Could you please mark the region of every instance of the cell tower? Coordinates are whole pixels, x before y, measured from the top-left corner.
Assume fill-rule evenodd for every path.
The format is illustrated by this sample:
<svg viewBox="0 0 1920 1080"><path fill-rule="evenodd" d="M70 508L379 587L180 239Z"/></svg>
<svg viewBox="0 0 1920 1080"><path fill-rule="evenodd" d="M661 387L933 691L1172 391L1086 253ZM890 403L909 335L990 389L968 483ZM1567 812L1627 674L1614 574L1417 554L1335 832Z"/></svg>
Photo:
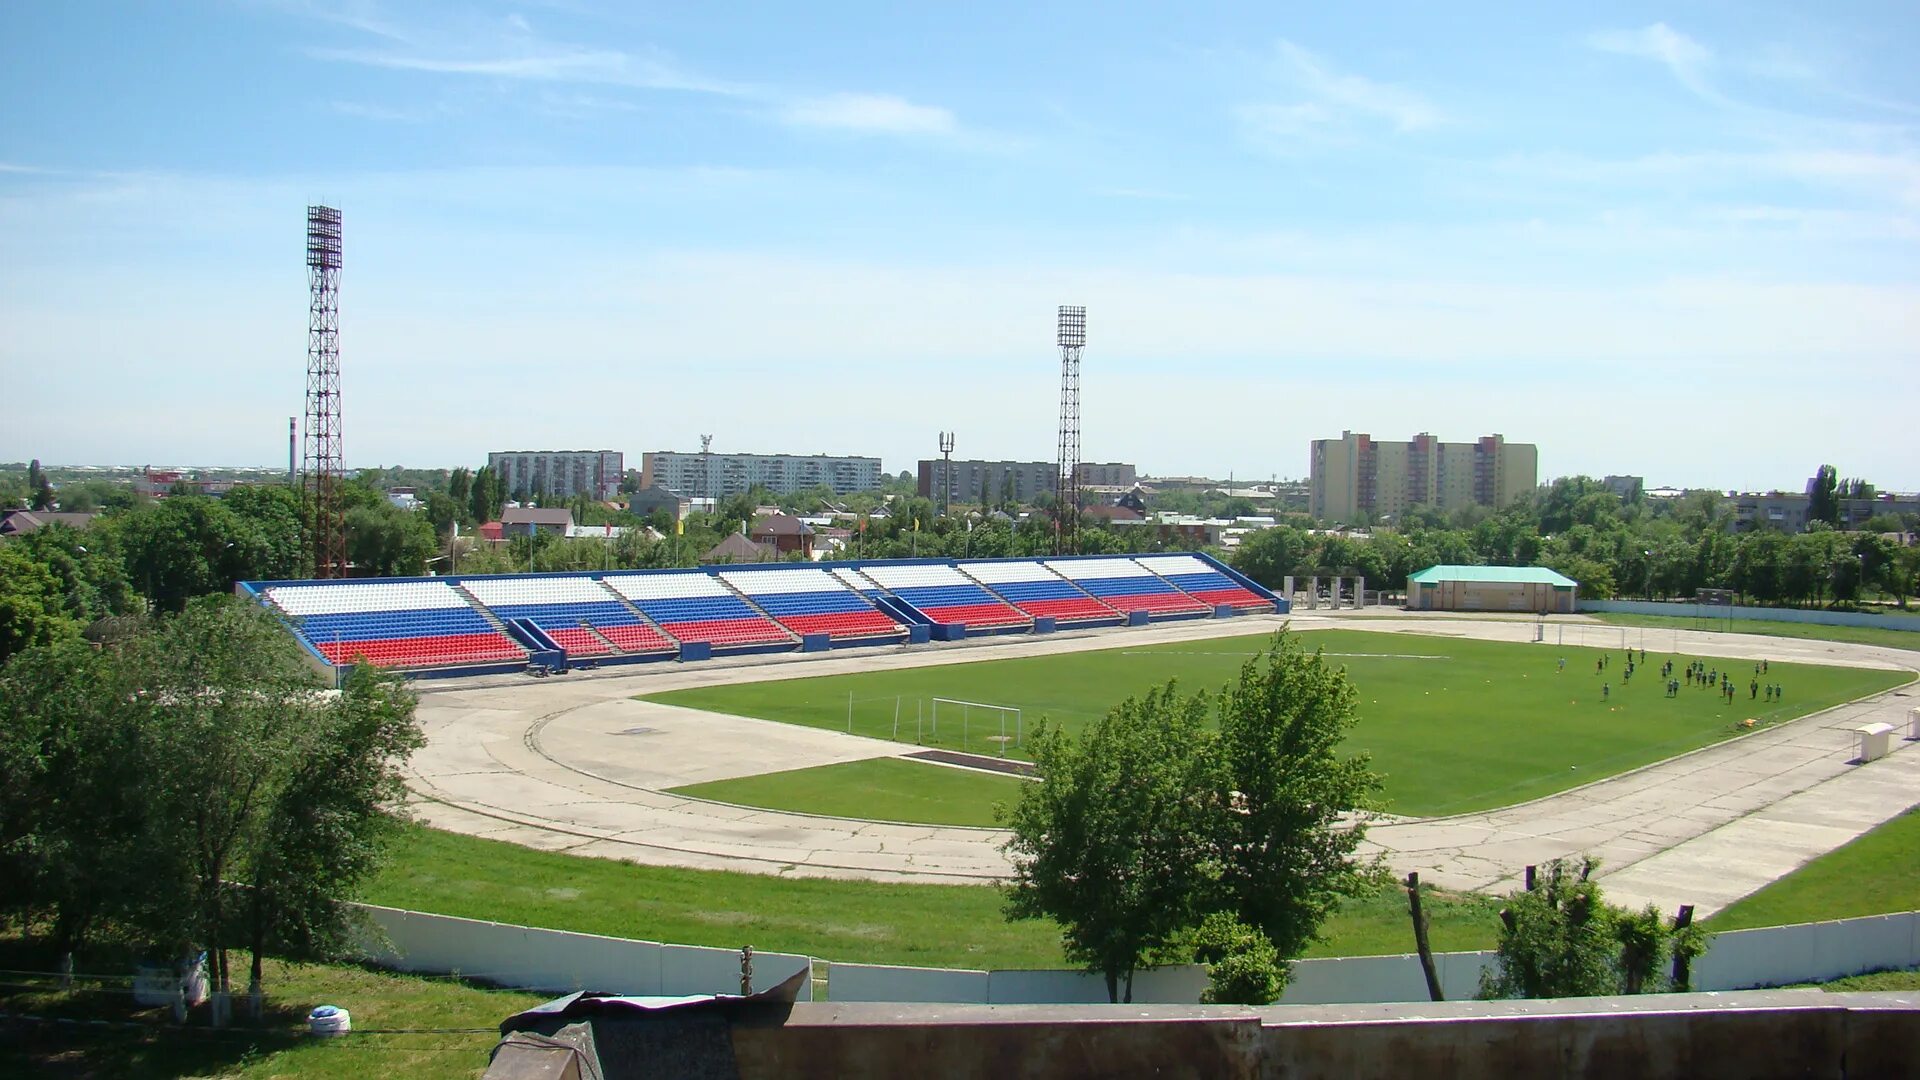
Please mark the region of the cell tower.
<svg viewBox="0 0 1920 1080"><path fill-rule="evenodd" d="M943 516L949 511L952 491L951 455L955 444L953 432L940 432L938 441L939 449L943 456L942 469L941 509Z"/></svg>
<svg viewBox="0 0 1920 1080"><path fill-rule="evenodd" d="M338 333L338 295L342 253L341 211L324 205L307 207L306 260L310 290L310 305L303 469L316 579L347 576L342 499L344 472Z"/></svg>
<svg viewBox="0 0 1920 1080"><path fill-rule="evenodd" d="M712 434L701 434L699 438L701 447L701 478L700 489L697 493L699 497L709 500L714 498L712 490L711 455ZM717 504L710 502L707 508L710 513L717 508Z"/></svg>
<svg viewBox="0 0 1920 1080"><path fill-rule="evenodd" d="M1081 443L1081 357L1085 342L1086 315L1084 307L1063 305L1058 308L1057 342L1061 355L1061 397L1059 423L1058 473L1056 483L1056 555L1078 554L1078 520L1081 500L1079 478Z"/></svg>

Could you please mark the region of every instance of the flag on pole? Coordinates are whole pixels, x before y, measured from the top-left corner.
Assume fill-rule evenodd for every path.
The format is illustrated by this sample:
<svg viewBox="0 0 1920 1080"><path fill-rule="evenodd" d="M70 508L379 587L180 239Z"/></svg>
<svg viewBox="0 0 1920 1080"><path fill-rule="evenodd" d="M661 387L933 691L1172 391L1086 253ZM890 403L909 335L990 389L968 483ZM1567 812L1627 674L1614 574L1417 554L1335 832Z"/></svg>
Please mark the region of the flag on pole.
<svg viewBox="0 0 1920 1080"><path fill-rule="evenodd" d="M685 519L676 519L676 535L684 535Z"/></svg>

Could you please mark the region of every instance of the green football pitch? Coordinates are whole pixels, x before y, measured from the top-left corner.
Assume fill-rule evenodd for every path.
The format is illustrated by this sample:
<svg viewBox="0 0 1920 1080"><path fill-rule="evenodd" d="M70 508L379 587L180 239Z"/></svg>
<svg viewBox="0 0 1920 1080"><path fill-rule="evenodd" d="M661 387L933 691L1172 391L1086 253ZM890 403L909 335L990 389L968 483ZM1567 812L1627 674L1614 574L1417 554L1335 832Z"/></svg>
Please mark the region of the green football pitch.
<svg viewBox="0 0 1920 1080"><path fill-rule="evenodd" d="M1676 678L1693 658L1649 651L1630 681L1624 677L1628 654L1621 649L1488 642L1440 635L1333 630L1301 633L1302 642L1346 668L1358 691L1358 722L1348 746L1371 754L1391 813L1427 816L1475 811L1528 800L1653 762L1741 733L1748 718L1764 726L1899 685L1910 679L1908 672L1777 663L1757 677L1752 662L1705 659L1708 668L1731 672L1738 690L1735 701L1683 681L1678 697L1667 698L1659 668L1671 658ZM1041 720L1074 732L1119 701L1173 678L1186 690L1218 690L1271 642L1268 634L1086 652L692 689L647 696L651 701L987 754L999 754L1004 721L1006 756L1023 757L1025 738ZM806 810L807 795L782 800L775 791L757 790L752 804ZM1784 688L1781 702L1749 697L1749 682L1756 677ZM880 794L869 817L926 821L906 806L897 818L887 812L891 800ZM1019 708L1018 724L1006 713L949 704L958 700ZM801 771L791 774L799 788L819 787Z"/></svg>

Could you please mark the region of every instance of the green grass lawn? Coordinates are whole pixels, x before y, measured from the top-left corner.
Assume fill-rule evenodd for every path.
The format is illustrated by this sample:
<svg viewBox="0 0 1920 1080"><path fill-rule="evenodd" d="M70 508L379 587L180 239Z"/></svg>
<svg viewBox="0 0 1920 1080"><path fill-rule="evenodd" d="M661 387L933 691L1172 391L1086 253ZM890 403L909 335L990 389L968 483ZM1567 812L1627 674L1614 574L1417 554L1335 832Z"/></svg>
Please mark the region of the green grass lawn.
<svg viewBox="0 0 1920 1080"><path fill-rule="evenodd" d="M1903 970L1879 972L1850 976L1820 984L1811 984L1826 992L1920 991L1920 969Z"/></svg>
<svg viewBox="0 0 1920 1080"><path fill-rule="evenodd" d="M1712 916L1709 926L1714 930L1730 930L1920 910L1920 807L1916 807Z"/></svg>
<svg viewBox="0 0 1920 1080"><path fill-rule="evenodd" d="M236 1025L218 1032L208 1029L203 1006L185 1031L173 1028L164 1009L139 1008L125 993L103 992L103 983L64 994L50 980L15 973L0 994L0 1010L44 1016L115 1022L113 1026L52 1026L0 1042L0 1075L150 1078L200 1076L329 1080L377 1076L404 1076L412 1080L464 1080L482 1075L501 1019L548 998L544 995L476 989L454 981L381 973L357 967L289 964L269 960L265 966L269 1016L261 1026L243 1018L244 1002L236 1002ZM304 1037L306 1013L323 1002L349 1009L354 1033L334 1040ZM14 938L0 942L7 966L18 971L50 970L52 958ZM75 966L82 972L121 973L128 964L81 957ZM244 983L245 953L233 955L237 981Z"/></svg>
<svg viewBox="0 0 1920 1080"><path fill-rule="evenodd" d="M1666 699L1658 671L1667 656L1653 651L1630 683L1623 680L1625 653L1619 649L1492 642L1433 635L1331 629L1301 635L1347 669L1358 690L1360 721L1348 745L1371 753L1393 813L1427 816L1486 809L1531 799L1665 758L1736 734L1744 718L1770 724L1901 684L1911 676L1903 672L1773 663L1766 678L1786 688L1783 704L1748 699L1752 665L1733 662L1739 697L1730 705L1711 691L1683 685L1679 698ZM999 714L974 712L963 727L954 708L942 705L937 732L926 723L935 697L1020 707L1022 735L1041 719L1075 731L1123 698L1175 677L1187 690L1218 690L1268 644L1266 634L1054 656L988 660L943 666L702 688L649 695L646 700L846 731L851 694L855 734L892 738L898 713L900 738L977 752L997 752L982 736L1000 731ZM795 776L762 784L757 796L797 810L820 806L796 789L813 786L813 777ZM971 805L989 805L994 800L982 776ZM1611 663L1603 675L1595 669L1603 654Z"/></svg>
<svg viewBox="0 0 1920 1080"><path fill-rule="evenodd" d="M971 968L1043 968L1064 966L1057 928L1045 921L1005 921L1001 893L996 887L882 883L674 869L560 854L418 827L408 829L397 844L393 861L365 896L372 903L515 924L676 943L797 953L832 961ZM1393 889L1348 904L1322 928L1328 939L1309 955L1371 955L1406 952L1413 949L1403 890ZM1426 903L1436 950L1489 949L1496 937L1498 903L1485 897L1430 893Z"/></svg>
<svg viewBox="0 0 1920 1080"><path fill-rule="evenodd" d="M1700 619L1688 616L1645 615L1629 613L1591 612L1590 617L1608 624L1666 629L1717 631L1756 635L1853 643L1920 651L1920 632L1879 626L1864 627L1775 622L1747 619ZM1904 620L1903 625L1920 625L1920 615L1886 615L1888 623Z"/></svg>
<svg viewBox="0 0 1920 1080"><path fill-rule="evenodd" d="M1017 802L1023 779L895 758L878 758L711 782L671 789L673 793L743 805L816 814L930 824L990 827L997 825L995 806Z"/></svg>

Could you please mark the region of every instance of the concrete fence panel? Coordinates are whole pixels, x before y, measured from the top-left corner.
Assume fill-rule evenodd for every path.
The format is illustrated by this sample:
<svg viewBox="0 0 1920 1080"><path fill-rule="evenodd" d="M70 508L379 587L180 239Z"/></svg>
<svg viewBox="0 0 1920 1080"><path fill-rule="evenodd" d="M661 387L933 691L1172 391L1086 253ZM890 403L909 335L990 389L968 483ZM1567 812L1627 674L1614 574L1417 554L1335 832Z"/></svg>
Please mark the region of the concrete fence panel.
<svg viewBox="0 0 1920 1080"><path fill-rule="evenodd" d="M533 928L374 906L363 906L387 943L366 942L367 958L400 971L459 975L512 987L559 993L585 989L645 996L739 993L740 953L730 949L675 945ZM1696 990L1719 991L1835 978L1870 970L1920 966L1920 911L1714 934L1693 969ZM1075 970L980 971L837 963L831 967L830 996L833 1000L995 1004L1103 1003L1108 999L1103 978ZM1423 1001L1428 996L1416 955L1300 960L1281 1003L1309 1005ZM1139 1004L1197 1003L1207 983L1204 967L1189 965L1136 972L1132 999ZM1435 963L1448 1000L1466 1000L1477 994L1481 974L1495 959L1491 952L1437 953ZM802 1000L811 996L811 959L802 955L766 952L753 956L753 990L763 990L799 972L807 972Z"/></svg>
<svg viewBox="0 0 1920 1080"><path fill-rule="evenodd" d="M983 971L843 963L830 964L828 976L828 998L834 1001L856 1001L988 1004L989 973Z"/></svg>
<svg viewBox="0 0 1920 1080"><path fill-rule="evenodd" d="M669 944L661 946L661 977L659 994L670 996L705 994L739 994L741 990L741 957L739 951ZM752 958L752 990L759 991L774 986L804 969L808 972L801 991L801 998L806 1001L811 995L811 958L799 955L756 951Z"/></svg>
<svg viewBox="0 0 1920 1080"><path fill-rule="evenodd" d="M362 905L388 942L367 944L368 959L401 971L459 975L510 987L562 994L584 989L640 996L680 996L698 994L737 994L740 990L740 955L736 950L678 945L526 927L367 905ZM803 998L811 993L811 959L783 953L755 953L753 988L765 989L805 969L809 973L802 990Z"/></svg>
<svg viewBox="0 0 1920 1080"><path fill-rule="evenodd" d="M1695 989L1706 991L1737 989L1795 981L1802 977L1799 973L1815 970L1816 931L1814 923L1789 926L1726 932L1712 935L1707 951L1694 963L1693 980Z"/></svg>
<svg viewBox="0 0 1920 1080"><path fill-rule="evenodd" d="M1581 599L1578 603L1579 612L1612 612L1701 619L1709 624L1702 627L1711 630L1710 620L1747 620L1892 629L1920 633L1920 616L1829 611L1811 609L1740 606L1710 606L1687 602Z"/></svg>

